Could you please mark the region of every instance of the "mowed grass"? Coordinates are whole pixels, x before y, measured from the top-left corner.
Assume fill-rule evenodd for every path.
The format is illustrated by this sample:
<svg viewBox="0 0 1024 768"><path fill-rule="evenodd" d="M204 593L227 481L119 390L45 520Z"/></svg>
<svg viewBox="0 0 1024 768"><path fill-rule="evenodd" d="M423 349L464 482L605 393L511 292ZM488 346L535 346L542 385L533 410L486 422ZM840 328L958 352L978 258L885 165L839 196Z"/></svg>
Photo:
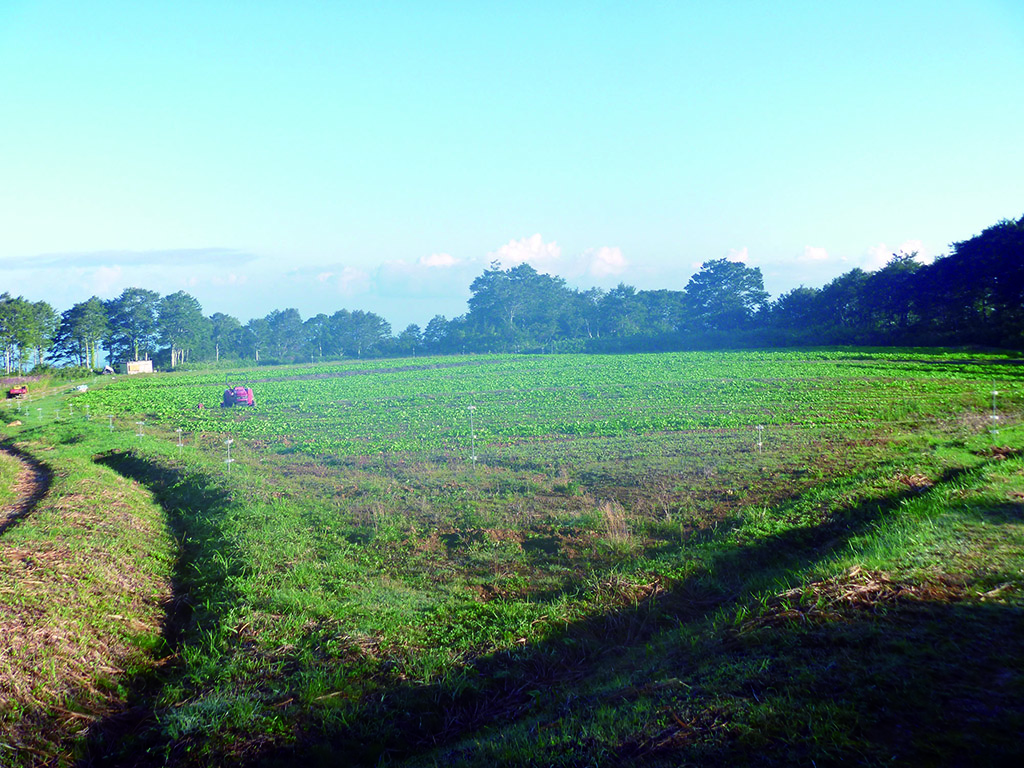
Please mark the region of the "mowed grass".
<svg viewBox="0 0 1024 768"><path fill-rule="evenodd" d="M159 664L166 651L164 620L172 593L171 576L174 545L167 532L164 511L140 488L116 473L100 471L89 457L62 445L62 438L51 433L43 443L31 438L20 443L21 450L38 457L49 470L47 493L27 512L6 520L0 543L0 706L0 765L37 764L46 758L67 762L91 724L122 709L128 688L137 675Z"/></svg>
<svg viewBox="0 0 1024 768"><path fill-rule="evenodd" d="M18 480L22 470L22 465L15 457L6 453L0 453L0 507L5 507L15 501L18 495Z"/></svg>
<svg viewBox="0 0 1024 768"><path fill-rule="evenodd" d="M997 358L860 352L467 359L442 368L428 364L262 370L282 398L251 411L195 409L196 389L215 386L194 374L118 382L49 405L45 418L12 431L19 446L52 466L57 490L65 476L92 489L76 495L56 490L0 541L25 551L87 552L88 574L60 577L31 610L24 610L27 579L11 570L0 586L3 609L34 629L64 620L90 629L80 637L121 637L107 661L72 670L59 647L0 670L19 685L47 665L50 684L0 715L12 761L104 759L110 764L487 764L700 764L909 761L956 764L979 753L991 762L1014 758L1021 726L1021 530L1020 382L1017 370ZM89 596L89 582L112 584L116 609ZM209 428L197 431L173 432L182 422Z"/></svg>

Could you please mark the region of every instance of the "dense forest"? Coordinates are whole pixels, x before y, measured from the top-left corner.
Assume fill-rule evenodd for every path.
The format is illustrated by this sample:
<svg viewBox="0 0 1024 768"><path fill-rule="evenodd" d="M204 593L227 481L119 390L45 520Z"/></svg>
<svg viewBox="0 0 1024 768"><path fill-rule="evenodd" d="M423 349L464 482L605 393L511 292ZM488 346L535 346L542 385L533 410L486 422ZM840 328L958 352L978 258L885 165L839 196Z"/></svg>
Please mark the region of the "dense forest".
<svg viewBox="0 0 1024 768"><path fill-rule="evenodd" d="M1017 220L1002 220L971 239L953 244L951 253L925 266L912 254L898 253L879 271L850 270L821 288L798 287L771 301L759 269L722 259L705 262L683 290L638 290L623 283L610 291L570 289L562 278L540 273L525 263L505 270L495 263L472 282L467 314L450 319L438 314L423 329L413 323L394 336L389 322L372 312L342 309L303 320L296 309L282 309L244 323L221 312L206 317L198 300L183 291L164 296L147 289L129 288L106 302L94 296L59 314L47 302L0 295L0 333L7 374L58 365L100 368L105 360L116 362L150 358L166 369L188 364L246 360L264 364L358 357L479 352L609 352L817 345L981 345L1016 349L1024 346L1024 216Z"/></svg>

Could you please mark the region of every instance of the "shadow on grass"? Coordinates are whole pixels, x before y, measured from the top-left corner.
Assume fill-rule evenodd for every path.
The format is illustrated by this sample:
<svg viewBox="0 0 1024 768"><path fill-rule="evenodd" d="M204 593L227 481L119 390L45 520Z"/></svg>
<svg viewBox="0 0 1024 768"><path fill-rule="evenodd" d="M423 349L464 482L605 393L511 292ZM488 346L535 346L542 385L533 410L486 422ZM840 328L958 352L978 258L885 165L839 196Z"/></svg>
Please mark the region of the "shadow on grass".
<svg viewBox="0 0 1024 768"><path fill-rule="evenodd" d="M784 577L840 553L849 542L917 493L910 491L869 499L815 527L787 530L743 546L724 546L712 557L707 571L635 604L580 622L538 644L474 660L470 668L434 685L393 684L386 693L335 719L327 709L311 717L304 738L296 745L262 757L262 765L336 765L341 757L350 764L370 765L401 760L445 747L484 727L489 731L541 712L552 691L569 687L596 671L604 660L626 661L660 632L701 621L718 608L744 603L773 577ZM849 706L871 707L863 722L896 723L895 730L879 726L878 744L892 745L929 743L936 727L913 713L914 701L943 702L956 711L957 700L968 709L979 705L977 693L957 699L948 686L959 674L960 657L948 658L941 674L916 674L928 668L935 648L942 646L944 623L957 620L960 636L974 638L991 652L1021 636L1021 614L987 606L940 605L900 613L907 625L870 651L879 658L860 664L856 652L844 660ZM781 765L789 762L762 753L748 743L745 753L727 745L707 758L726 764L749 761ZM628 763L660 752L641 741L624 745L606 764ZM811 700L832 689L793 677L792 690L778 695ZM839 658L828 658L831 639L811 633L809 642L823 643L823 658L807 665L809 677L815 669L836 670ZM728 663L732 654L745 654L735 645L704 649L705 664ZM778 739L797 746L805 734L786 725L789 715L782 707ZM583 748L561 764L595 760ZM692 669L694 658L666 662L666 674L672 674L672 664ZM966 471L952 469L937 484L956 481ZM569 714L587 715L587 703L580 700ZM899 672L903 656L915 671L911 677ZM865 624L859 635L870 638L873 625ZM994 646L984 646L984 634L991 633ZM881 709L878 698L895 700ZM798 746L786 754L801 759ZM948 729L950 717L935 720ZM799 647L783 635L778 641ZM818 752L819 765L830 752ZM839 672L822 675L825 682ZM537 765L549 762L538 755ZM855 747L845 757L857 756Z"/></svg>
<svg viewBox="0 0 1024 768"><path fill-rule="evenodd" d="M583 691L579 684L609 662L687 678L686 687L629 694L647 697L679 723L617 744L600 759L583 743L566 746L560 754L534 755L535 764L607 764L699 762L706 765L832 763L847 759L873 764L896 760L956 765L967 764L975 751L995 765L1014 750L1021 727L1021 613L1005 606L944 603L893 606L885 616L852 613L843 620L820 626L782 626L748 632L699 635L704 646L672 650L653 662L642 651L686 626L698 627L716 609L745 603L770 580L830 558L916 493L912 490L866 500L810 528L786 530L742 546L723 544L709 556L707 570L658 593L569 626L536 644L480 658L431 685L414 684L381 669L376 695L357 701L322 696L323 704L281 706L281 724L296 737L291 745L269 750L267 734L252 734L248 749L233 749L232 764L329 766L392 763L448 748L444 763L474 756L455 753L457 741L485 728L492 735L519 721L548 716L585 722L594 708L610 703L572 692L557 713L550 707L551 691ZM177 539L188 542L176 570L175 603L167 617L167 642L172 653L197 631L217 626L217 611L196 610L197 593L223 607L236 598L221 580L192 578L216 561L243 568L211 520L232 502L226 493L130 454L111 454L100 462L152 488L168 513ZM200 759L183 751L197 743L174 742L154 718L161 685L179 682L183 669L173 660L160 674L137 681L130 710L93 727L88 753L79 766L201 765L219 762L209 750ZM954 481L964 472L951 470L937 485Z"/></svg>
<svg viewBox="0 0 1024 768"><path fill-rule="evenodd" d="M996 505L986 506L981 509L982 515L990 522L1000 524L1019 524L1024 522L1024 503L1015 502Z"/></svg>
<svg viewBox="0 0 1024 768"><path fill-rule="evenodd" d="M1017 766L1024 755L1024 650L1019 641L1024 631L1024 612L1019 607L946 598L844 606L824 620L797 615L766 626L742 629L706 639L704 645L676 655L664 664L665 673L686 676L686 690L643 692L648 704L672 714L664 724L618 747L616 764L674 765L684 761L699 765L842 765Z"/></svg>
<svg viewBox="0 0 1024 768"><path fill-rule="evenodd" d="M182 647L202 634L217 635L221 615L236 599L227 578L244 567L223 537L216 521L232 502L229 492L210 484L205 478L178 468L161 465L131 452L113 451L97 457L96 462L150 489L165 511L171 533L179 545L172 580L172 596L163 625L164 662L156 671L142 675L128 682L129 694L127 708L91 727L85 756L79 761L78 766L135 765L163 765L169 758L169 743L161 734L155 719L155 704L162 686L175 681L187 672L179 654Z"/></svg>

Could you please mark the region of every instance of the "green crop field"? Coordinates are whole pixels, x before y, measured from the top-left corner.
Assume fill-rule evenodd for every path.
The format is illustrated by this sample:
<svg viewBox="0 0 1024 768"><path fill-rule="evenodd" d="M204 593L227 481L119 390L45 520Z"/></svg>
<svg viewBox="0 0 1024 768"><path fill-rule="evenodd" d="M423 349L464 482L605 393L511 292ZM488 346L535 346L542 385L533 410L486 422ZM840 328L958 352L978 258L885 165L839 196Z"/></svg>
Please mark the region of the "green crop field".
<svg viewBox="0 0 1024 768"><path fill-rule="evenodd" d="M6 446L48 468L51 488L29 512L0 520L0 619L9 648L0 655L0 765L289 765L572 765L1004 763L1019 757L1024 729L1024 368L1004 356L913 350L807 350L610 356L478 356L97 378L84 390L5 405ZM256 407L219 408L227 383L253 386ZM17 468L5 468L0 481L12 488Z"/></svg>

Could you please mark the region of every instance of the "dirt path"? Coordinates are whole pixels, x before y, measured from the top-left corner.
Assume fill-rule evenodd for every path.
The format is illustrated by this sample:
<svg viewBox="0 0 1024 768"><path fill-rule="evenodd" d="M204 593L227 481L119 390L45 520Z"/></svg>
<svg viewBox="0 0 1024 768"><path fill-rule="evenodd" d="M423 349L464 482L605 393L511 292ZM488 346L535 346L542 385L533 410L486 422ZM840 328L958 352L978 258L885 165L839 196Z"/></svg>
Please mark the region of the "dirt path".
<svg viewBox="0 0 1024 768"><path fill-rule="evenodd" d="M28 455L9 445L0 445L0 450L20 463L21 469L12 489L18 497L12 502L0 507L0 536L19 520L30 512L50 487L50 472L40 463Z"/></svg>

